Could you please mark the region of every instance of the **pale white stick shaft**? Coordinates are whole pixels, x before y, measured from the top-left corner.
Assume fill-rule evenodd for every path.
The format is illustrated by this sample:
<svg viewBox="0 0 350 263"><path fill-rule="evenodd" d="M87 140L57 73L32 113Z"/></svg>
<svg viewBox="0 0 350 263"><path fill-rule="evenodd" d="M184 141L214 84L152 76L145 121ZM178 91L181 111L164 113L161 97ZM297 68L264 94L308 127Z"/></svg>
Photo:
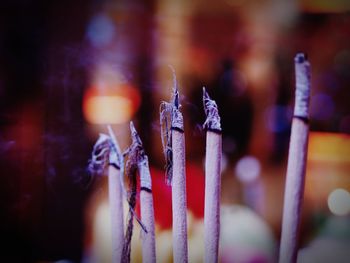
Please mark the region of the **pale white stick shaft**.
<svg viewBox="0 0 350 263"><path fill-rule="evenodd" d="M284 205L282 227L282 232L280 249L279 262L282 263L292 263L296 262L298 247L298 233L300 221L302 203L303 199L307 153L308 141L308 134L309 128L307 123L303 120L298 118L294 118L292 124L291 137L290 142L288 162L285 191L284 200Z"/></svg>
<svg viewBox="0 0 350 263"><path fill-rule="evenodd" d="M139 169L141 181L140 201L141 211L141 220L145 227L146 227L147 233L143 232L142 235L142 263L155 263L156 261L155 233L155 226L154 211L152 190L150 170L148 164L148 159L147 156L145 160L139 164Z"/></svg>
<svg viewBox="0 0 350 263"><path fill-rule="evenodd" d="M204 237L205 243L204 262L209 263L214 263L218 262L218 254L220 230L220 208L221 186L221 165L222 143L222 139L221 134L209 131L207 131L206 138L206 148L205 171L205 200L204 223Z"/></svg>
<svg viewBox="0 0 350 263"><path fill-rule="evenodd" d="M111 218L111 224L112 246L112 257L113 263L117 263L121 262L122 253L123 249L124 241L124 223L123 208L122 189L120 176L120 170L116 169L114 166L110 165L109 168L108 182L109 190L109 203Z"/></svg>
<svg viewBox="0 0 350 263"><path fill-rule="evenodd" d="M188 254L187 231L186 199L186 188L185 165L185 144L184 133L176 130L172 130L172 139L173 161L172 193L172 204L173 226L173 258L174 263L184 263L188 262Z"/></svg>
<svg viewBox="0 0 350 263"><path fill-rule="evenodd" d="M142 189L140 194L141 206L141 217L142 223L146 226L147 233L143 232L142 235L142 263L155 263L156 261L155 238L154 215L153 200L152 193L148 192Z"/></svg>

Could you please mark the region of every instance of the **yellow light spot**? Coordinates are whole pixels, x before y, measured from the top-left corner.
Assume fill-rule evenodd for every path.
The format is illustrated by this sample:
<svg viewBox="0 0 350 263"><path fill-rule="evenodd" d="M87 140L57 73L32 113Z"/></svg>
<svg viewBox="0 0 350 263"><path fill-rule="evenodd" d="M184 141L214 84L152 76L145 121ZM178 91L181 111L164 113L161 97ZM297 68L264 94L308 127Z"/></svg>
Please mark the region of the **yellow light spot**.
<svg viewBox="0 0 350 263"><path fill-rule="evenodd" d="M134 111L133 104L131 100L125 97L115 95L113 96L93 96L86 99L83 106L84 110L85 116L88 122L95 124L118 124L127 122L131 119Z"/></svg>

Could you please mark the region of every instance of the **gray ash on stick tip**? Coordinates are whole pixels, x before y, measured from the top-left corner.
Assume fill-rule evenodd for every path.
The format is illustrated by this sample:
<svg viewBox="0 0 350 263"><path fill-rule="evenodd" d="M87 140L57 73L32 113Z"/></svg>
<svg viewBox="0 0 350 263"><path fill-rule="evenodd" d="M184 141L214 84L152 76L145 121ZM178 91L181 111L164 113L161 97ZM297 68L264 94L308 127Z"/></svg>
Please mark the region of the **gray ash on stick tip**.
<svg viewBox="0 0 350 263"><path fill-rule="evenodd" d="M179 109L180 106L179 101L179 97L178 84L176 76L176 74L175 70L173 66L169 65L169 69L170 68L172 72L173 82L173 91L172 100L173 106L177 109Z"/></svg>
<svg viewBox="0 0 350 263"><path fill-rule="evenodd" d="M145 189L151 191L152 187L151 182L151 175L150 177L148 158L145 152L143 147L142 142L137 132L133 123L134 122L130 122L130 126L132 141L132 146L131 146L134 150L135 151L131 154L134 156L136 164L137 164L139 171L140 179L140 183L141 189Z"/></svg>
<svg viewBox="0 0 350 263"><path fill-rule="evenodd" d="M183 116L181 112L180 111L179 94L178 88L178 84L176 76L175 69L171 66L169 64L170 69L172 70L173 80L173 87L172 102L171 100L172 105L171 124L171 128L179 131L183 132L184 128L183 120Z"/></svg>
<svg viewBox="0 0 350 263"><path fill-rule="evenodd" d="M91 174L102 175L103 175L104 172L106 167L108 166L110 153L111 152L110 145L110 139L108 135L104 134L100 134L100 135L93 148L91 156L91 160L89 162L88 169Z"/></svg>
<svg viewBox="0 0 350 263"><path fill-rule="evenodd" d="M209 97L209 95L206 90L204 86L203 88L203 98L204 110L206 115L206 119L203 125L203 128L207 130L216 132L220 132L222 131L220 121L220 117L218 112L218 108L216 102Z"/></svg>
<svg viewBox="0 0 350 263"><path fill-rule="evenodd" d="M161 135L163 150L166 162L165 168L166 172L166 181L167 185L171 185L172 177L172 130L176 130L180 132L184 131L183 117L180 111L180 107L178 85L175 70L170 64L169 66L172 72L173 82L173 89L172 96L170 102L163 101L160 106L160 119Z"/></svg>
<svg viewBox="0 0 350 263"><path fill-rule="evenodd" d="M118 169L119 168L123 173L123 168L124 162L122 153L118 143L115 135L110 125L108 125L107 128L109 133L110 141L110 145L111 149L110 156L109 155L110 161L109 159L110 164L114 166Z"/></svg>
<svg viewBox="0 0 350 263"><path fill-rule="evenodd" d="M137 165L140 159L143 154L143 149L141 140L135 128L134 124L131 121L130 124L131 137L132 141L131 144L128 148L124 153L124 157L126 158L126 165L125 163L126 171L126 175L128 176L133 174L133 172L131 171L137 170Z"/></svg>
<svg viewBox="0 0 350 263"><path fill-rule="evenodd" d="M302 63L306 61L307 61L307 54L305 53L300 52L296 54L295 58L295 62L298 63Z"/></svg>
<svg viewBox="0 0 350 263"><path fill-rule="evenodd" d="M109 135L101 133L98 139L93 148L91 161L90 159L88 170L93 174L102 175L108 165L113 165L117 170L122 169L123 163L123 158L119 147L113 132L110 127L108 127L109 131Z"/></svg>
<svg viewBox="0 0 350 263"><path fill-rule="evenodd" d="M132 142L135 146L142 147L142 142L140 138L132 121L130 123L130 127Z"/></svg>
<svg viewBox="0 0 350 263"><path fill-rule="evenodd" d="M295 65L295 80L296 84L295 101L294 116L304 119L308 119L309 113L309 109L310 91L311 87L310 78L310 64L307 59L307 55L303 53L297 53L294 59Z"/></svg>
<svg viewBox="0 0 350 263"><path fill-rule="evenodd" d="M130 127L132 143L131 144L124 154L127 160L126 165L127 169L137 169L138 164L144 159L146 155L145 154L142 142L137 132L133 123L134 122L130 122ZM127 175L129 174L131 173L127 173Z"/></svg>
<svg viewBox="0 0 350 263"><path fill-rule="evenodd" d="M176 89L174 90L173 99L173 104L176 109L179 109L179 94L178 89Z"/></svg>

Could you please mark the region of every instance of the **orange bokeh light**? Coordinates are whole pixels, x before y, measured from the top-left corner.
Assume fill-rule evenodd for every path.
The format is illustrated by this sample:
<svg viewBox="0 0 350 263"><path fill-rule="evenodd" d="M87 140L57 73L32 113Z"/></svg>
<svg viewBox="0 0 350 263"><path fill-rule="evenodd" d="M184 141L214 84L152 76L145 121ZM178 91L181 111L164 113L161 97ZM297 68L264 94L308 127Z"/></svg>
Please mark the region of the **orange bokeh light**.
<svg viewBox="0 0 350 263"><path fill-rule="evenodd" d="M86 90L83 100L83 111L85 118L89 123L96 124L119 124L124 123L130 121L135 113L138 109L140 105L141 100L139 91L135 88L129 85L121 85L117 88L104 87L102 88L96 87L92 87Z"/></svg>

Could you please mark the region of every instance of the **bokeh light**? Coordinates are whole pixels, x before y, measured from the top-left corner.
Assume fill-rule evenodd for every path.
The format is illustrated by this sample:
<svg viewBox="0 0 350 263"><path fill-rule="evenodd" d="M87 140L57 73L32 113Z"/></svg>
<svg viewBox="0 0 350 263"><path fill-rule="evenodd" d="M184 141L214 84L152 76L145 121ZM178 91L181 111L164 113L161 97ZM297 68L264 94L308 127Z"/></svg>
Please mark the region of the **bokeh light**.
<svg viewBox="0 0 350 263"><path fill-rule="evenodd" d="M311 100L311 107L310 111L311 117L312 118L316 120L327 120L333 116L335 107L333 99L328 95L324 93L318 93L313 96Z"/></svg>
<svg viewBox="0 0 350 263"><path fill-rule="evenodd" d="M220 236L220 254L221 262L229 263L234 262L273 262L273 257L276 252L275 241L270 228L257 214L250 209L242 206L233 206L223 205L221 208L221 227L222 225Z"/></svg>
<svg viewBox="0 0 350 263"><path fill-rule="evenodd" d="M105 15L101 14L98 14L92 18L88 26L87 31L87 36L92 45L98 48L107 45L112 42L113 38L115 34L115 26L114 22Z"/></svg>
<svg viewBox="0 0 350 263"><path fill-rule="evenodd" d="M346 215L350 213L350 193L347 191L343 189L337 189L333 191L329 194L328 201L328 206L331 212L336 215L341 216L342 216Z"/></svg>
<svg viewBox="0 0 350 263"><path fill-rule="evenodd" d="M261 170L261 166L259 160L252 156L245 156L238 161L235 168L235 173L238 179L243 183L249 183L255 181L259 176Z"/></svg>
<svg viewBox="0 0 350 263"><path fill-rule="evenodd" d="M89 123L96 124L121 124L130 121L134 114L137 110L140 104L140 96L138 90L129 85L123 85L117 88L107 88L103 89L95 88L91 88L86 91L83 102L83 109L84 115L86 119Z"/></svg>
<svg viewBox="0 0 350 263"><path fill-rule="evenodd" d="M281 132L285 131L289 129L292 117L292 112L291 108L287 106L275 105L274 106L270 106L266 111L266 118L268 129L272 132Z"/></svg>

